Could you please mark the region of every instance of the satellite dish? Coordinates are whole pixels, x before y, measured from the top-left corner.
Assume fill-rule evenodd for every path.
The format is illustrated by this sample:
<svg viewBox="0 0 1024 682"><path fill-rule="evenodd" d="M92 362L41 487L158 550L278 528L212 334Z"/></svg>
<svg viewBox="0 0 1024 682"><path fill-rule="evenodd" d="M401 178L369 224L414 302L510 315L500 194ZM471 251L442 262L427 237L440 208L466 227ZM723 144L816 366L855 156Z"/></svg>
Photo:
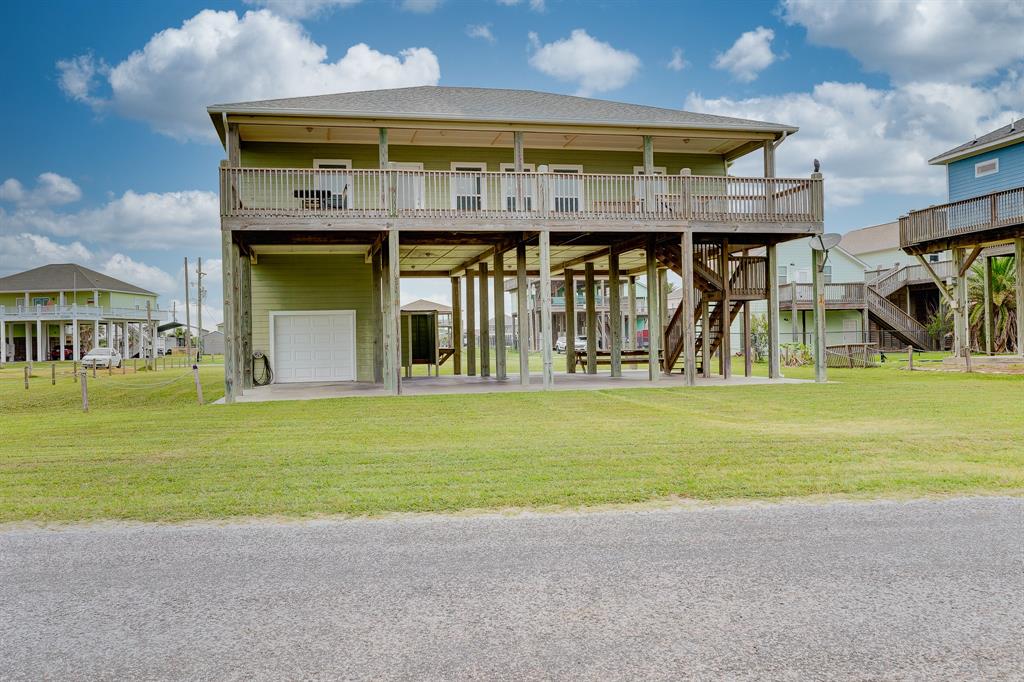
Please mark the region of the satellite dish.
<svg viewBox="0 0 1024 682"><path fill-rule="evenodd" d="M837 246L841 240L841 235L836 233L827 233L825 234L817 235L810 238L810 245L811 249L819 251L827 251Z"/></svg>

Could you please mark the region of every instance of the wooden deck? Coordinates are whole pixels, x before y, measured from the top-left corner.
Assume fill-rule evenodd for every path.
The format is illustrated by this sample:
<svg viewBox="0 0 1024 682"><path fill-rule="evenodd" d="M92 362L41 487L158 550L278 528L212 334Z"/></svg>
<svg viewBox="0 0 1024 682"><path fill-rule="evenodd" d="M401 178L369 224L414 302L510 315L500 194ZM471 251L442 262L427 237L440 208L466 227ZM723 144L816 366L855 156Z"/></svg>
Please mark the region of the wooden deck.
<svg viewBox="0 0 1024 682"><path fill-rule="evenodd" d="M951 248L1001 243L1013 238L1024 236L1024 186L936 206L912 212L900 218L900 247L909 254L923 254L940 252Z"/></svg>

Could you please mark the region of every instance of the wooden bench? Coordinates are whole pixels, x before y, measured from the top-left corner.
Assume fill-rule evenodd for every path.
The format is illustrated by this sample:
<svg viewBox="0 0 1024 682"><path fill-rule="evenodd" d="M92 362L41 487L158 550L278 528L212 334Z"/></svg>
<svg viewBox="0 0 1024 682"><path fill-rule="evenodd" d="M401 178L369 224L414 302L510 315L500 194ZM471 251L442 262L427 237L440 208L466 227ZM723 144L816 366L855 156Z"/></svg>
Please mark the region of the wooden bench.
<svg viewBox="0 0 1024 682"><path fill-rule="evenodd" d="M649 354L647 350L637 349L623 349L621 352L621 364L637 364L649 362ZM597 351L595 355L596 366L611 366L611 351ZM587 365L587 351L577 351L575 358L576 366L585 369Z"/></svg>

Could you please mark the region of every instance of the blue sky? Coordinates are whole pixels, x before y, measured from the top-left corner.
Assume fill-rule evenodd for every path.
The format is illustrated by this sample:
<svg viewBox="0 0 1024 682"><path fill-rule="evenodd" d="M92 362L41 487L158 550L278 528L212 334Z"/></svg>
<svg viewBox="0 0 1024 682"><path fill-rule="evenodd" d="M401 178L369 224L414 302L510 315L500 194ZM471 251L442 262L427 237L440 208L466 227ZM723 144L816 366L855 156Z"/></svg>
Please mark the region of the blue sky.
<svg viewBox="0 0 1024 682"><path fill-rule="evenodd" d="M806 175L814 157L821 158L826 180L827 230L837 232L894 219L899 213L944 199L943 173L926 165L926 159L1023 112L1024 9L1016 2L830 2L646 3L519 0L469 2L418 0L253 0L249 3L63 2L4 4L0 29L5 105L0 111L5 137L0 169L0 276L49 261L75 260L160 291L166 305L180 288L182 256L202 256L217 265L216 167L223 154L204 121L203 106L217 102L422 83L535 89L779 121L801 126L801 131L779 149L779 175ZM209 315L217 317L218 298L213 284ZM435 292L425 283L406 297Z"/></svg>

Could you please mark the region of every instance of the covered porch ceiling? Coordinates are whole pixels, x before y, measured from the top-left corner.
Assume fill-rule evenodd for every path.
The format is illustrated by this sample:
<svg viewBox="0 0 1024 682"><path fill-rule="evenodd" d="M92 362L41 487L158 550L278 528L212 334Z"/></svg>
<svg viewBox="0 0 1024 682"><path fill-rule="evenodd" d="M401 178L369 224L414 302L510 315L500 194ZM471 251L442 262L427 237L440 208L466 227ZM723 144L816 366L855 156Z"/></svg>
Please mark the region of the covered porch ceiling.
<svg viewBox="0 0 1024 682"><path fill-rule="evenodd" d="M379 127L334 125L323 122L308 121L304 123L274 123L252 122L239 124L239 135L242 142L270 142L378 145ZM661 130L651 135L655 152L722 155L732 159L760 148L764 141L773 139L772 134L751 132L684 130ZM524 149L552 149L643 152L643 135L652 131L610 128L599 131L587 128L577 131L571 129L553 130L539 130L524 132ZM443 147L508 148L511 157L513 145L513 130L437 127L410 127L407 122L404 127L388 127L389 146L403 145Z"/></svg>
<svg viewBox="0 0 1024 682"><path fill-rule="evenodd" d="M463 275L468 270L478 270L481 262L493 271L494 251L500 252L506 277L514 276L516 269L516 246L521 241L525 243L527 275L539 275L540 258L536 233L444 233L406 231L399 234L400 273L402 277L440 278ZM550 270L556 275L568 267L582 271L587 263L593 263L597 274L606 274L608 270L608 249L613 243L619 251L619 268L623 275L644 273L646 267L645 234L603 233L551 233ZM362 255L369 263L371 251L386 233L380 232L350 233L299 233L284 231L280 232L235 232L236 237L245 250L258 260L261 255L288 254L311 254ZM748 238L729 245L730 254L760 248L774 240L752 240ZM678 244L679 234L661 234L658 240ZM720 243L721 235L703 239L698 235L694 240Z"/></svg>

